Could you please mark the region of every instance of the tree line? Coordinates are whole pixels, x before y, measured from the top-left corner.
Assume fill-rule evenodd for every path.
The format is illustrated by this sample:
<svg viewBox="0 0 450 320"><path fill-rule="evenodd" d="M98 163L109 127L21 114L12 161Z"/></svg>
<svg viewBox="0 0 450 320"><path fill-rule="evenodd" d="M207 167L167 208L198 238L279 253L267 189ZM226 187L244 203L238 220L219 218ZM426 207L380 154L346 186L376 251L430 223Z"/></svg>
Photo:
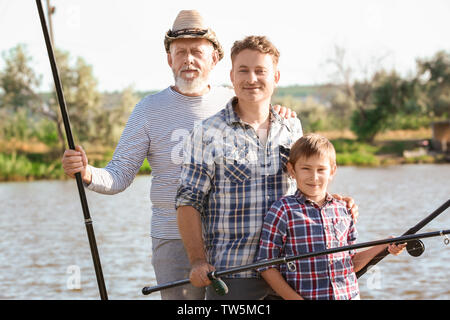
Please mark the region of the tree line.
<svg viewBox="0 0 450 320"><path fill-rule="evenodd" d="M433 121L450 118L450 54L444 51L437 52L433 57L416 59L417 70L416 74L407 78L400 76L395 70L389 71L380 69L364 79L353 80L352 71L345 58L345 50L336 47L335 56L328 61L336 71L337 78L328 84L317 86L295 86L279 88L272 101L296 110L302 121L305 132L351 129L361 141L372 142L377 134L385 130L394 129L416 129L427 126ZM64 150L65 138L63 125L55 92L39 93L42 76L37 74L30 65L32 60L25 46L20 44L1 55L5 66L0 72L0 140L18 139L24 141L36 139L55 149ZM129 87L120 92L108 93L101 93L98 88L98 82L93 75L93 68L81 57L73 59L68 52L56 49L55 53L74 135L77 143L87 143L113 147L117 142L132 109L142 96Z"/></svg>
<svg viewBox="0 0 450 320"><path fill-rule="evenodd" d="M65 134L56 94L54 88L51 92L43 93L38 91L42 81L42 76L37 74L30 66L32 59L28 54L25 45L19 45L2 54L5 66L0 72L0 135L1 140L18 139L25 142L34 138L52 147L64 150L65 146ZM101 93L98 88L98 83L93 74L93 69L81 56L73 60L68 52L56 49L55 56L57 62L73 132L75 140L80 143L86 142L109 146L113 146L117 141L132 109L140 98L130 85L121 92L107 93Z"/></svg>
<svg viewBox="0 0 450 320"><path fill-rule="evenodd" d="M440 51L430 58L416 58L417 71L414 75L407 77L402 77L394 70L389 71L381 68L363 79L354 80L352 76L353 71L345 59L345 50L337 47L334 57L328 61L336 71L335 81L326 85L314 87L308 95L304 93L296 97L293 88L280 88L276 102L280 104L291 105L299 114L306 131L351 129L360 141L372 142L378 133L388 130L409 129L417 129L430 126L431 121L448 120L450 116L450 52Z"/></svg>

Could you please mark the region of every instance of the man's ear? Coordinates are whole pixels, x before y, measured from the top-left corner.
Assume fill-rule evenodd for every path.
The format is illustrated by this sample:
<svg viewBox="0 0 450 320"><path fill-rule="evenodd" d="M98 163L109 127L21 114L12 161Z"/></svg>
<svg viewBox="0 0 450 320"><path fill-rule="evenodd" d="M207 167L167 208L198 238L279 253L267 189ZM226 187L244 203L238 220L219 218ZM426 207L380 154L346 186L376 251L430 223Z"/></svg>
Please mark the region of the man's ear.
<svg viewBox="0 0 450 320"><path fill-rule="evenodd" d="M276 84L278 84L278 83L280 79L280 71L277 69L275 72L274 77L275 75L275 79L274 79Z"/></svg>
<svg viewBox="0 0 450 320"><path fill-rule="evenodd" d="M230 71L230 80L233 86L234 86L234 77L233 66L232 69Z"/></svg>
<svg viewBox="0 0 450 320"><path fill-rule="evenodd" d="M334 177L337 171L337 167L336 164L333 164L331 167L330 175L329 179L330 181L333 180Z"/></svg>
<svg viewBox="0 0 450 320"><path fill-rule="evenodd" d="M172 65L173 61L172 63L171 53L169 51L167 54L167 60L168 64L172 69Z"/></svg>
<svg viewBox="0 0 450 320"><path fill-rule="evenodd" d="M217 65L218 61L219 63L219 53L215 48L213 51L212 59L213 57L213 62L214 66Z"/></svg>

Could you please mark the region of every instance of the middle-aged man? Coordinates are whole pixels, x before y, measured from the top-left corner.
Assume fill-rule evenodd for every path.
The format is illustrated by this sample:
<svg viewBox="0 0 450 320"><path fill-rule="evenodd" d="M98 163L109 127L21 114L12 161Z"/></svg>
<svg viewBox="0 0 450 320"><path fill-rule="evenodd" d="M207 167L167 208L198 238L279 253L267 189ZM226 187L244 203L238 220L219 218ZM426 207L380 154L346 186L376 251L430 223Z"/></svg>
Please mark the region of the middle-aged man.
<svg viewBox="0 0 450 320"><path fill-rule="evenodd" d="M231 51L232 67L230 74L236 96L230 100L224 109L195 127L190 136L186 140L183 150L184 158L181 176L181 184L178 190L176 204L180 232L192 266L190 277L191 283L199 288L210 284L207 274L216 269L220 270L253 263L257 252L264 215L273 203L282 196L295 191L295 183L286 173L286 165L291 145L303 135L300 121L296 118L284 119L275 112L270 103L273 92L280 78L278 67L279 51L266 37L250 36L241 41L236 41ZM247 271L228 276L225 280L230 292L225 296L218 296L211 287L207 287L206 299L264 299L271 291L266 282L260 278L256 271Z"/></svg>
<svg viewBox="0 0 450 320"><path fill-rule="evenodd" d="M152 262L158 284L186 278L189 276L190 266L178 229L174 201L179 180L182 160L181 151L184 137L188 135L194 124L218 112L233 95L232 89L210 86L208 81L210 73L223 56L223 50L213 31L205 26L202 18L196 10L182 10L176 18L171 29L167 32L164 41L168 63L173 72L175 84L156 94L145 97L136 106L132 112L111 160L105 168L98 168L88 165L87 155L81 147L77 145L76 150L66 150L62 162L66 174L73 177L76 172L81 172L82 178L88 189L103 194L116 194L126 189L133 181L146 157L152 168L152 180L150 194L152 205L151 233L152 239ZM189 285L161 291L162 299L204 299L204 289ZM286 110L282 107L279 114L286 115Z"/></svg>

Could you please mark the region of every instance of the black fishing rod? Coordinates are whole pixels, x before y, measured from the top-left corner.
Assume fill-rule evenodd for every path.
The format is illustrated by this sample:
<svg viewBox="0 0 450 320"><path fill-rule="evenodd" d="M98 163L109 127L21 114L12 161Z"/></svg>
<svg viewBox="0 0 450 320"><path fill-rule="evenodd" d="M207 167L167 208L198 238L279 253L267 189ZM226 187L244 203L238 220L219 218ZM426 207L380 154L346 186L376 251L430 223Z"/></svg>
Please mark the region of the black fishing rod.
<svg viewBox="0 0 450 320"><path fill-rule="evenodd" d="M282 264L288 264L293 261L341 252L353 250L385 244L396 243L402 243L430 237L445 236L445 241L443 242L447 245L450 241L446 235L450 233L450 229L444 230L419 234L415 234L367 242L351 245L327 249L326 250L313 252L292 256L259 261L254 263L225 270L219 271L215 271L208 273L208 278L213 281L214 288L216 292L223 295L228 291L225 284L219 279L220 277L254 269ZM190 283L190 279L184 279L152 287L144 287L141 292L145 295L158 291Z"/></svg>
<svg viewBox="0 0 450 320"><path fill-rule="evenodd" d="M70 123L58 70L45 18L41 1L40 0L36 0L37 7L44 36L51 67L60 109L62 116L69 148L75 151L75 146L72 134ZM80 172L76 172L75 176L82 207L86 229L90 246L91 253L94 265L100 296L102 300L108 300L107 293L104 280L94 232L93 225L90 215L85 192Z"/></svg>
<svg viewBox="0 0 450 320"><path fill-rule="evenodd" d="M450 205L450 199L443 204L433 212L414 226L404 233L403 235L409 235L417 233L417 232L447 209ZM388 255L389 255L389 250L385 249L369 261L367 265L357 272L356 273L357 278L361 277L361 276L367 272L369 268L375 265ZM409 254L415 257L419 256L424 252L425 248L423 242L419 240L408 242L407 246L407 250Z"/></svg>

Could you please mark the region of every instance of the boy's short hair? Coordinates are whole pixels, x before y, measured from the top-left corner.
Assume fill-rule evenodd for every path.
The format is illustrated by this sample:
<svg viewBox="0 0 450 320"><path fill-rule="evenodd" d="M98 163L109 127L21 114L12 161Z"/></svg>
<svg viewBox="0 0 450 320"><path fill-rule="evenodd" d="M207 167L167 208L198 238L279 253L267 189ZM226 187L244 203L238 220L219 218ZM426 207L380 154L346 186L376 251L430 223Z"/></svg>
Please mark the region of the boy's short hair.
<svg viewBox="0 0 450 320"><path fill-rule="evenodd" d="M233 62L234 57L242 51L246 49L255 50L265 54L270 54L272 57L274 65L278 64L280 53L276 47L269 41L267 37L263 36L248 36L241 40L235 41L231 50L231 58Z"/></svg>
<svg viewBox="0 0 450 320"><path fill-rule="evenodd" d="M326 138L318 134L311 133L303 136L295 142L291 149L289 158L289 162L293 167L298 159L302 157L308 158L314 156L318 156L325 157L329 158L331 167L336 164L336 154L335 149L332 143Z"/></svg>

